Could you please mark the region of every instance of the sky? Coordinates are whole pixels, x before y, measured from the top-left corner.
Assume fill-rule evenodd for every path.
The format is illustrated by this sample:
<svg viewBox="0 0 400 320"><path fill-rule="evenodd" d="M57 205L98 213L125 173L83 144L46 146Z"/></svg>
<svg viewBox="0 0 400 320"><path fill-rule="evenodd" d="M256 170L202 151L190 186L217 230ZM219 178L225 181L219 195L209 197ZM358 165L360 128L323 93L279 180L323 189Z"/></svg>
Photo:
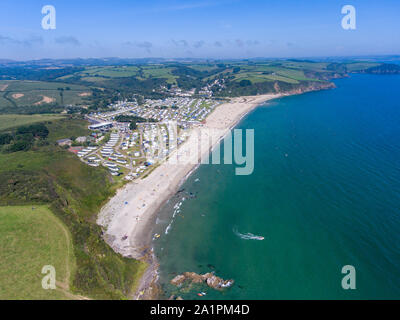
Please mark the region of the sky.
<svg viewBox="0 0 400 320"><path fill-rule="evenodd" d="M268 58L379 55L400 54L400 0L192 0L107 0L0 0L0 59L26 60L46 58L96 58L109 57L132 58L156 57L169 58L245 58L264 57ZM356 30L345 30L342 26L342 18L346 15L341 12L343 5L352 5L356 11ZM46 5L52 5L56 11L56 29L42 29L42 7Z"/></svg>

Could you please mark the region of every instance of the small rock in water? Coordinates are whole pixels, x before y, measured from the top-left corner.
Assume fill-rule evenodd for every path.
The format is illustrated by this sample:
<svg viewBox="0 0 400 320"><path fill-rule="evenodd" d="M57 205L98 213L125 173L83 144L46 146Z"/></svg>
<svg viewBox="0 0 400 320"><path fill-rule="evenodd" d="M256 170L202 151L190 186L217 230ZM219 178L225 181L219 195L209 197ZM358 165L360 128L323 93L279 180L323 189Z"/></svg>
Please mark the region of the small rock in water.
<svg viewBox="0 0 400 320"><path fill-rule="evenodd" d="M168 300L182 300L184 299L180 296L171 295Z"/></svg>
<svg viewBox="0 0 400 320"><path fill-rule="evenodd" d="M182 284L186 279L184 275L177 275L177 276L173 278L170 282L172 285L178 286Z"/></svg>

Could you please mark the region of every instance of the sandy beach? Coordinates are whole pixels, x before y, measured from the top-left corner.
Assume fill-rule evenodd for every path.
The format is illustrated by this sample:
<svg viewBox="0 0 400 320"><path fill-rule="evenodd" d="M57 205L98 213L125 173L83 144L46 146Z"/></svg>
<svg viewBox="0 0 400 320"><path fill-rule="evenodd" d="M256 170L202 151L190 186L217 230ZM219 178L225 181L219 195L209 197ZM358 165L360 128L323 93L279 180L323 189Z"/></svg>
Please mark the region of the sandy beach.
<svg viewBox="0 0 400 320"><path fill-rule="evenodd" d="M173 164L168 161L162 163L146 177L130 183L118 191L114 197L103 207L98 217L97 223L105 229L105 239L113 249L124 256L139 259L149 253L149 244L153 236L151 232L157 211L170 197L176 193L179 187L196 167L200 156L206 155L209 151L210 139L213 143L212 148L235 126L240 119L262 102L282 96L277 94L233 98L230 102L219 105L214 112L210 114L202 128L194 128L193 131L200 130L208 134L202 134L199 141L199 135L193 134L171 155L179 158L178 164ZM201 145L202 155L197 151L198 143Z"/></svg>
<svg viewBox="0 0 400 320"><path fill-rule="evenodd" d="M209 115L204 125L193 129L189 137L171 156L179 160L177 165L165 160L146 177L127 184L117 192L115 196L104 206L99 214L97 223L103 227L105 241L117 252L127 257L138 259L144 259L148 262L153 263L152 249L150 245L153 235L152 231L158 211L163 204L178 191L179 187L196 168L200 158L208 154L213 147L218 144L243 117L256 107L266 101L281 97L283 94L267 94L269 95L251 96L235 98L229 102L221 104ZM150 266L151 274L146 271L139 289L146 288L154 277L154 266ZM201 130L207 134L196 135L196 130ZM201 152L197 151L200 144Z"/></svg>

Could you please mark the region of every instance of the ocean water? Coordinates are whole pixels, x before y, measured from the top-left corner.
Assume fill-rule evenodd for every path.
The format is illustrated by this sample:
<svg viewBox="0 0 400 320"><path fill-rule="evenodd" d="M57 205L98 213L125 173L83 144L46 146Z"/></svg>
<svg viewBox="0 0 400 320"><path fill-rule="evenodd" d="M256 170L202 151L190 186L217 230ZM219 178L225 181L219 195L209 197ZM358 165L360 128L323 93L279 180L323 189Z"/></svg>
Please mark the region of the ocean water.
<svg viewBox="0 0 400 320"><path fill-rule="evenodd" d="M160 281L166 298L175 293L186 299L400 299L400 76L380 75L353 75L349 78L336 80L336 89L282 98L259 107L241 121L237 127L255 129L255 170L250 176L235 176L234 165L202 165L184 184L181 191L164 206L160 212L154 232L162 235L154 241L155 252L160 262ZM224 279L235 279L235 285L221 292L199 285L183 290L168 284L172 277L186 271L201 273L212 271ZM356 268L356 290L344 290L340 284L344 275L341 271L346 264ZM265 237L262 241L240 236L248 233ZM198 291L206 291L207 297L197 297Z"/></svg>

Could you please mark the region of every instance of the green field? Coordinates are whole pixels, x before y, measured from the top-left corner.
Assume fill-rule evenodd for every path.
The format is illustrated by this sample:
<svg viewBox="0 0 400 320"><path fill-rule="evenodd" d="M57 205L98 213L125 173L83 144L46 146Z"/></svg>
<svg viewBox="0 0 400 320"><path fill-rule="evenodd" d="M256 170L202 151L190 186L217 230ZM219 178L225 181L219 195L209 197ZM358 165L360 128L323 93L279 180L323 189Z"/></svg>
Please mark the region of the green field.
<svg viewBox="0 0 400 320"><path fill-rule="evenodd" d="M230 70L232 72L237 66L241 70L237 72L233 72L234 77L234 81L249 80L253 83L258 83L268 81L280 81L293 84L297 84L301 81L319 81L319 79L305 75L303 68L317 72L329 72L325 68L327 64L325 63L317 63L311 68L307 69L307 66L314 64L288 62L286 63L263 63L252 65L245 65L241 64L233 65ZM226 75L226 70L221 73ZM210 79L214 78L216 76L212 76Z"/></svg>
<svg viewBox="0 0 400 320"><path fill-rule="evenodd" d="M99 76L102 77L128 77L137 76L139 68L135 66L107 66L105 67L90 67L86 68L86 70L80 73L82 76L95 77Z"/></svg>
<svg viewBox="0 0 400 320"><path fill-rule="evenodd" d="M58 115L18 115L9 114L5 115L0 115L0 131L2 131L20 126L25 125L33 124L34 123L52 121L57 120L62 118L64 116Z"/></svg>
<svg viewBox="0 0 400 320"><path fill-rule="evenodd" d="M277 80L289 83L296 83L300 82L295 79L286 76L282 76L279 74L273 73L275 74L265 74L253 72L244 72L237 75L236 74L235 81L248 80L249 80L253 83L256 83L268 81L275 81Z"/></svg>
<svg viewBox="0 0 400 320"><path fill-rule="evenodd" d="M106 80L107 80L107 78L98 76L94 77L96 76L92 76L88 77L82 77L81 80L87 82L94 82L94 83L98 82L102 82Z"/></svg>
<svg viewBox="0 0 400 320"><path fill-rule="evenodd" d="M91 93L91 89L85 86L55 82L33 81L20 81L2 80L0 83L0 87L3 91L0 91L0 109L7 107L29 106L36 105L57 104L62 105L78 105L86 103L84 94ZM61 87L63 90L63 98L61 97L60 92Z"/></svg>
<svg viewBox="0 0 400 320"><path fill-rule="evenodd" d="M190 64L189 67L191 67L191 68L202 72L205 71L212 71L217 69L217 66L212 64Z"/></svg>
<svg viewBox="0 0 400 320"><path fill-rule="evenodd" d="M46 125L50 132L48 138L49 142L55 142L60 139L67 138L83 136L87 136L90 132L88 128L89 123L85 120L81 119L71 119L65 118L54 122L52 122Z"/></svg>
<svg viewBox="0 0 400 320"><path fill-rule="evenodd" d="M144 80L154 78L162 78L166 79L167 83L175 84L177 76L172 74L173 67L171 67L155 64L157 65L129 66L115 66L93 67L87 67L85 70L78 73L82 81L91 82L95 83L113 79L114 78L126 78L131 77L136 78L140 80ZM67 79L72 76L65 76L58 79L60 80Z"/></svg>
<svg viewBox="0 0 400 320"><path fill-rule="evenodd" d="M287 68L297 69L314 71L318 71L322 72L326 71L326 68L329 63L325 62L317 62L299 61L289 60L287 61L283 61L280 63L282 67Z"/></svg>
<svg viewBox="0 0 400 320"><path fill-rule="evenodd" d="M26 91L39 90L56 90L59 88L65 88L69 87L73 91L83 91L88 89L85 86L70 84L55 82L33 81L23 80L25 81L20 81L2 80L0 82L0 86L8 84L8 87L3 91L22 92Z"/></svg>
<svg viewBox="0 0 400 320"><path fill-rule="evenodd" d="M351 72L356 72L368 68L380 65L380 63L362 62L354 62L356 63L347 64L346 66L348 71Z"/></svg>
<svg viewBox="0 0 400 320"><path fill-rule="evenodd" d="M173 75L172 71L174 68L161 65L149 65L151 66L146 66L142 67L142 71L144 76L144 79L157 78L162 78L166 79L167 83L176 84L176 80L177 76Z"/></svg>
<svg viewBox="0 0 400 320"><path fill-rule="evenodd" d="M0 209L0 299L72 299L76 297L69 292L70 275L75 271L75 261L70 233L63 223L45 206L7 206ZM45 275L40 272L45 265L53 265L56 271L56 290L46 290L42 288L41 281Z"/></svg>

